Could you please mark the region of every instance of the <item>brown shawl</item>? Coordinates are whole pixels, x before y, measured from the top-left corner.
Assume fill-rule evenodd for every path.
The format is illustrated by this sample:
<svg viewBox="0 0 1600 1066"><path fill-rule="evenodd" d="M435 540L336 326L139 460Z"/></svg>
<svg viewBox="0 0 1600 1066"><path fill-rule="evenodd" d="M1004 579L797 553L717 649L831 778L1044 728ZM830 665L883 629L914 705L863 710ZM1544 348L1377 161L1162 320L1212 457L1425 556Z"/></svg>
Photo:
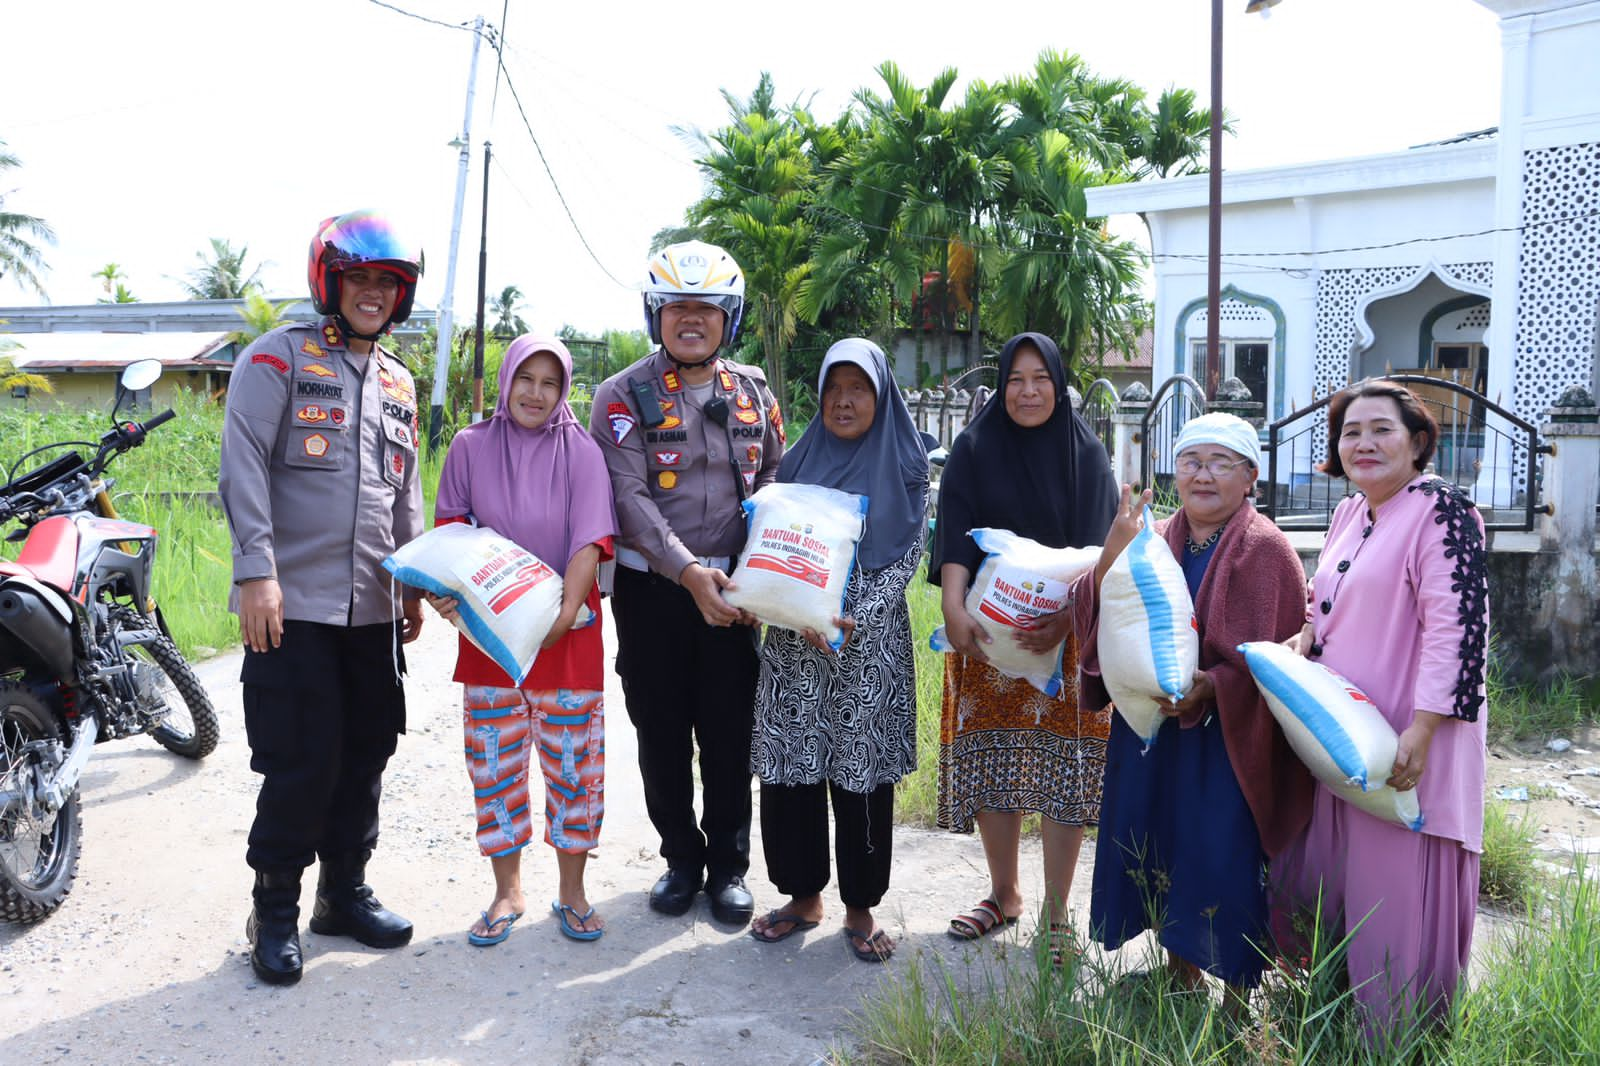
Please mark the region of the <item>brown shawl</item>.
<svg viewBox="0 0 1600 1066"><path fill-rule="evenodd" d="M1290 747L1257 688L1237 646L1254 640L1285 640L1304 625L1306 586L1303 564L1280 530L1247 500L1227 524L1204 575L1195 607L1201 637L1200 668L1209 675L1216 691L1215 701L1180 718L1182 728L1190 728L1212 712L1219 714L1229 758L1269 859L1277 855L1304 829L1311 812L1315 781ZM1092 570L1073 583L1071 605L1080 651L1080 701L1086 706L1104 706L1110 699L1100 679L1097 642L1098 592ZM1183 510L1155 525L1176 556L1184 551L1189 527Z"/></svg>

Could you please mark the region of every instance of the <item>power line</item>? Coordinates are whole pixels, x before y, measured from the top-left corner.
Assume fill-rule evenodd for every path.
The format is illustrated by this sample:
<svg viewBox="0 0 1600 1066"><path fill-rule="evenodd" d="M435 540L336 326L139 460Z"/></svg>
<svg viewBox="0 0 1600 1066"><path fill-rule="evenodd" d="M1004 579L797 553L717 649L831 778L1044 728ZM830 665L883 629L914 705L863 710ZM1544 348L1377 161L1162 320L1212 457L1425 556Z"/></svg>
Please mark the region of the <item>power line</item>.
<svg viewBox="0 0 1600 1066"><path fill-rule="evenodd" d="M1600 217L1600 209L1515 225L1339 248L1290 251L1229 251L1229 258L1297 258L1355 253L1521 232L1537 228ZM503 36L489 27L484 35L496 52L498 65L496 92L502 74L553 188L577 236L591 258L607 277L621 287L631 290L604 266L587 240L563 194L503 62ZM900 241L914 240L929 244L947 244L949 236L909 233L856 218L828 205L813 202L806 210L827 214L856 227L888 234ZM963 242L991 252L1057 257L1088 255L1075 249L1031 249L983 239ZM374 4L418 20L450 29L473 31L470 24L451 24L414 13L382 0L368 0ZM1145 252L1132 242L1125 242L1150 261L1194 261L1206 259L1205 253ZM1224 264L1236 269L1276 272L1303 277L1309 267L1284 267L1224 260ZM1012 225L1013 232L1051 240L1062 240L1066 233ZM631 130L625 131L677 165L685 165L686 161L669 154ZM901 192L853 179L852 184L898 198ZM754 196L769 196L767 192L722 179L722 184ZM704 174L705 170L697 160L686 162ZM503 22L510 6L506 0Z"/></svg>
<svg viewBox="0 0 1600 1066"><path fill-rule="evenodd" d="M369 2L407 17L430 24L453 30L463 30L467 32L473 32L473 27L471 23L452 24L407 10L382 0L369 0Z"/></svg>
<svg viewBox="0 0 1600 1066"><path fill-rule="evenodd" d="M589 243L571 210L532 127L513 82L507 72L505 81L520 116L554 190L581 244L599 269L614 283L624 289L631 290L635 288L621 281L605 266Z"/></svg>

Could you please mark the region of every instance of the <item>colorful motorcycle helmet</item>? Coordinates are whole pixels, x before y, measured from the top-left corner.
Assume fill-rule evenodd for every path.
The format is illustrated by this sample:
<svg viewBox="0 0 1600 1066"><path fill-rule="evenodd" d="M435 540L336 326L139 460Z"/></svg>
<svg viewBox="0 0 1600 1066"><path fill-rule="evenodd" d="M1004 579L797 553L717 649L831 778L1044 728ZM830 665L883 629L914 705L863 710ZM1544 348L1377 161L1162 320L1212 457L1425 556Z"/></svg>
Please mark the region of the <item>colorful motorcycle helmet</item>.
<svg viewBox="0 0 1600 1066"><path fill-rule="evenodd" d="M742 269L723 248L700 241L688 241L667 246L652 256L647 266L647 274L642 290L648 332L653 343L661 345L660 309L667 303L690 300L714 305L725 313L725 324L722 345L730 347L737 335L743 311L745 282Z"/></svg>
<svg viewBox="0 0 1600 1066"><path fill-rule="evenodd" d="M389 324L406 320L411 313L417 282L424 270L424 254L401 239L385 216L369 210L360 210L328 218L318 225L310 244L308 268L308 283L313 304L318 314L337 314L340 306L340 274L345 270L360 266L372 266L390 271L401 279L401 289Z"/></svg>

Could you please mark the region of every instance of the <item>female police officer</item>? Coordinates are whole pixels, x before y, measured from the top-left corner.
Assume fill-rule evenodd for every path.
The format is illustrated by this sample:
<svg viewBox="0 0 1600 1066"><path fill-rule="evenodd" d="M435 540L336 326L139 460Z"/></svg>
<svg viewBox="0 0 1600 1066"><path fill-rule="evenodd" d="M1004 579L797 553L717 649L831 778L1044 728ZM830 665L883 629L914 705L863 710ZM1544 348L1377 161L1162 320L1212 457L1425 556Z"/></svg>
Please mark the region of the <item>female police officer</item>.
<svg viewBox="0 0 1600 1066"><path fill-rule="evenodd" d="M241 678L252 769L263 776L245 858L255 871L254 906L247 928L254 971L266 983L291 984L301 977L298 908L302 870L320 857L321 871L311 928L321 935L348 935L369 946L392 949L410 941L412 924L382 907L365 881L365 864L377 839L382 773L404 727L405 706L396 636L409 643L421 630L420 600L396 603L380 560L421 532L423 501L417 467L414 387L406 368L376 343L393 322L408 318L422 270L422 254L402 242L384 217L371 212L353 212L325 220L314 233L307 272L319 323L285 325L257 339L238 357L230 380L218 485L233 537L234 586L230 607L238 613L246 653Z"/></svg>

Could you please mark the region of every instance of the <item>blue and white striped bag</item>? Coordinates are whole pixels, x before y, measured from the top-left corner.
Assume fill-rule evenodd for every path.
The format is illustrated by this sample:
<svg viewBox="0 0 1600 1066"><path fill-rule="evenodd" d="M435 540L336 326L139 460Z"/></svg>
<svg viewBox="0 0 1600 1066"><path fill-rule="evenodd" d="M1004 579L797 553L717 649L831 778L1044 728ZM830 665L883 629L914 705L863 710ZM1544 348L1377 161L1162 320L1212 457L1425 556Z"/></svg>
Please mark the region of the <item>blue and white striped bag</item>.
<svg viewBox="0 0 1600 1066"><path fill-rule="evenodd" d="M1145 507L1143 528L1112 564L1101 583L1098 646L1102 679L1120 715L1149 748L1164 721L1157 704L1159 698L1178 700L1189 690L1199 663L1199 636L1193 605L1182 570L1165 541L1155 533L1152 511Z"/></svg>
<svg viewBox="0 0 1600 1066"><path fill-rule="evenodd" d="M1400 793L1384 784L1392 772L1399 738L1372 700L1348 679L1276 642L1250 642L1239 646L1256 683L1293 750L1317 779L1353 806L1384 820L1419 831L1424 823L1415 788Z"/></svg>

